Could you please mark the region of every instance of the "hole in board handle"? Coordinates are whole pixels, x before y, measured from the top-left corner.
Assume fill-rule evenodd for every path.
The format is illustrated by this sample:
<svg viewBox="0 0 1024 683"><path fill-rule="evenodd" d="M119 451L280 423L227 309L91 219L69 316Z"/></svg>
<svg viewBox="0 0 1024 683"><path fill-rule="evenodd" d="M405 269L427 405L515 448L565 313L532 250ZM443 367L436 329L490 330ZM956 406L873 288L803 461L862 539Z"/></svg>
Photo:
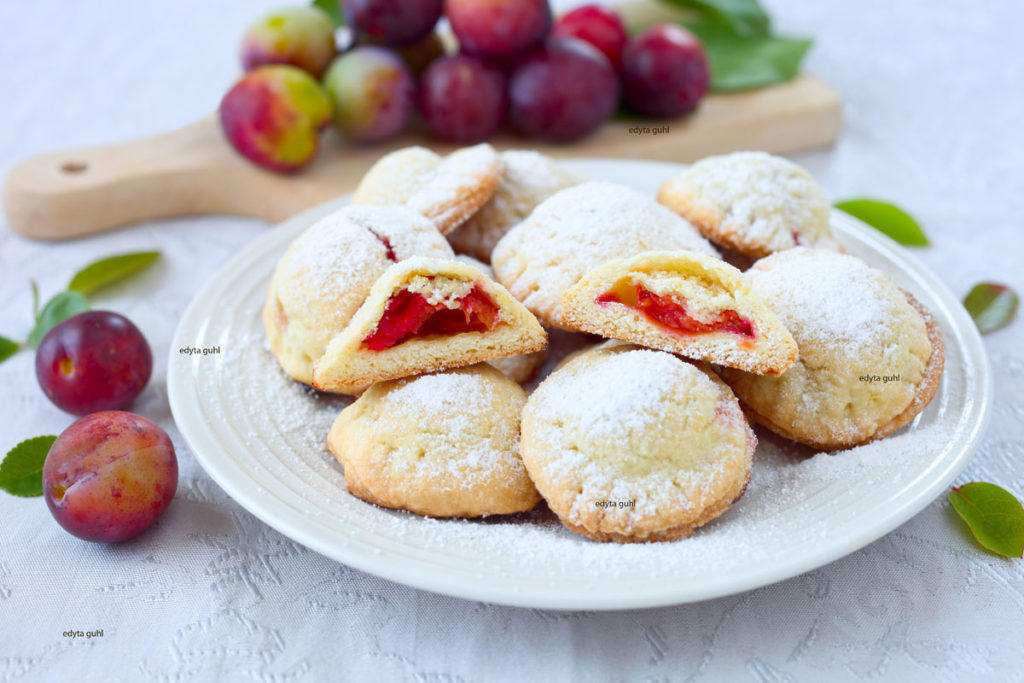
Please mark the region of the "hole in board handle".
<svg viewBox="0 0 1024 683"><path fill-rule="evenodd" d="M60 170L65 173L72 174L77 174L86 171L88 167L87 163L78 161L67 161L61 165Z"/></svg>

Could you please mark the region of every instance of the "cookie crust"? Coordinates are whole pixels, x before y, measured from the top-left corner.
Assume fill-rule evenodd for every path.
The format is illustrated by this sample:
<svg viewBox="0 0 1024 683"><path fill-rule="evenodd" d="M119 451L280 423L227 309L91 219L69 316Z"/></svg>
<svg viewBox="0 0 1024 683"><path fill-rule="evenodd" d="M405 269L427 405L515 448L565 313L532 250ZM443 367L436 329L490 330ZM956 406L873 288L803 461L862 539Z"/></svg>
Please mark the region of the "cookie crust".
<svg viewBox="0 0 1024 683"><path fill-rule="evenodd" d="M663 183L658 194L658 201L690 221L701 233L715 244L753 258L760 258L775 252L800 246L837 249L838 244L832 234L829 222L830 206L820 186L805 170L783 158L760 152L737 152L731 154L708 157L693 164L679 175Z"/></svg>
<svg viewBox="0 0 1024 683"><path fill-rule="evenodd" d="M328 435L328 448L344 469L346 486L353 495L373 504L434 517L474 517L530 511L541 500L519 457L519 420L527 396L518 385L487 364L480 364L448 372L377 383L338 416Z"/></svg>
<svg viewBox="0 0 1024 683"><path fill-rule="evenodd" d="M795 338L801 353L796 363L780 377L761 377L726 368L719 372L739 398L751 419L784 437L823 450L838 450L861 445L888 435L907 424L926 407L936 393L944 367L944 346L939 325L924 306L886 275L851 256L806 249L795 249L763 259L748 273L753 288L772 304ZM813 292L801 288L812 283Z"/></svg>
<svg viewBox="0 0 1024 683"><path fill-rule="evenodd" d="M667 354L613 341L576 355L548 377L529 398L522 414L522 458L539 492L567 527L594 540L624 543L674 540L684 537L723 512L742 495L748 483L756 439L731 391L714 373Z"/></svg>

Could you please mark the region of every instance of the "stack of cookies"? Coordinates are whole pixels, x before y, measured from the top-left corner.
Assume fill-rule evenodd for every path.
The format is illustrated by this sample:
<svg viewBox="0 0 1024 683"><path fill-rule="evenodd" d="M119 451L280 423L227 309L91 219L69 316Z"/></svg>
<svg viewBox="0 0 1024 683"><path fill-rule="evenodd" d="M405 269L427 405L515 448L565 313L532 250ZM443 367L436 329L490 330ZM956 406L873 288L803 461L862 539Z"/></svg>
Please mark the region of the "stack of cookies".
<svg viewBox="0 0 1024 683"><path fill-rule="evenodd" d="M530 511L542 498L567 528L595 540L622 542L668 541L684 537L725 511L747 488L757 441L750 421L796 442L827 451L848 448L891 434L922 412L937 391L944 359L941 335L928 311L888 276L842 251L829 226L829 204L812 176L790 162L764 153L746 152L704 159L663 184L656 199L623 186L579 179L536 151L497 152L486 143L442 157L418 147L385 155L365 176L350 205L315 223L290 246L273 275L262 317L271 349L285 373L321 391L359 396L337 418L327 438L351 493L371 503L435 517L474 517ZM523 388L544 362L549 330L576 346L528 396ZM863 376L899 377L893 382L862 382Z"/></svg>

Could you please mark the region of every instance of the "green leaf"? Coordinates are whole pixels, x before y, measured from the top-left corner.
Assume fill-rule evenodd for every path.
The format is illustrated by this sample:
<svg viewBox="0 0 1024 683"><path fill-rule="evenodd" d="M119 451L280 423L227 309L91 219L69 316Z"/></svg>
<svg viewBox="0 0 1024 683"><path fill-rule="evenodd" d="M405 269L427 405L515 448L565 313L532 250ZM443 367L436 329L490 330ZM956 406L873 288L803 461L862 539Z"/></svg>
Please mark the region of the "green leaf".
<svg viewBox="0 0 1024 683"><path fill-rule="evenodd" d="M5 337L0 336L0 364L15 354L21 348L21 344Z"/></svg>
<svg viewBox="0 0 1024 683"><path fill-rule="evenodd" d="M79 292L84 295L89 295L102 288L125 280L149 267L160 257L160 251L146 251L112 256L93 262L82 269L75 274L68 286L68 290Z"/></svg>
<svg viewBox="0 0 1024 683"><path fill-rule="evenodd" d="M929 242L918 223L909 213L897 206L880 200L868 198L855 198L835 202L835 207L877 229L902 245L911 246L928 246Z"/></svg>
<svg viewBox="0 0 1024 683"><path fill-rule="evenodd" d="M770 17L756 0L661 0L667 4L697 13L704 19L720 25L738 37L769 37L771 26Z"/></svg>
<svg viewBox="0 0 1024 683"><path fill-rule="evenodd" d="M342 0L312 0L311 6L318 8L325 12L331 19L336 27L341 27L345 25L345 21L344 16L341 10L341 4Z"/></svg>
<svg viewBox="0 0 1024 683"><path fill-rule="evenodd" d="M57 437L55 434L31 438L21 442L9 451L0 466L0 488L10 494L22 497L33 497L42 495L42 469L47 455Z"/></svg>
<svg viewBox="0 0 1024 683"><path fill-rule="evenodd" d="M974 286L963 301L965 307L982 333L988 333L996 330L1006 325L1014 318L1018 304L1018 296L1010 287L996 283L981 283Z"/></svg>
<svg viewBox="0 0 1024 683"><path fill-rule="evenodd" d="M61 322L79 313L89 310L89 305L84 296L80 292L72 291L63 291L51 298L44 306L36 320L35 326L29 336L27 344L33 348L37 348L39 343L49 330Z"/></svg>
<svg viewBox="0 0 1024 683"><path fill-rule="evenodd" d="M689 22L684 25L699 38L704 46L710 63L712 90L719 92L735 91L758 88L791 80L799 74L801 62L814 42L808 39L789 38L768 35L748 37L739 36L724 25L707 22Z"/></svg>
<svg viewBox="0 0 1024 683"><path fill-rule="evenodd" d="M967 524L977 541L988 550L1009 557L1021 557L1024 552L1024 508L1013 494L994 484L982 482L971 482L958 488L954 487L948 498L958 514Z"/></svg>

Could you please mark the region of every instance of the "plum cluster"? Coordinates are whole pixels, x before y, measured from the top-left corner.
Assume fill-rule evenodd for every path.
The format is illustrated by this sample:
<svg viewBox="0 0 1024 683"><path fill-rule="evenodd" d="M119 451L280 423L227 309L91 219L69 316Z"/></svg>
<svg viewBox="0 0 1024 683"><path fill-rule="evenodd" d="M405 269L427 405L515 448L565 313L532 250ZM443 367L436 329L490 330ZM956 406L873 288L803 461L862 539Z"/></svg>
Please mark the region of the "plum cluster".
<svg viewBox="0 0 1024 683"><path fill-rule="evenodd" d="M220 107L221 124L230 142L242 155L264 168L284 172L296 171L310 162L316 153L320 131L332 121L343 136L357 143L374 143L403 132L417 113L424 127L437 138L463 143L484 141L509 121L522 135L550 142L569 142L587 136L609 119L622 103L640 115L675 118L694 109L708 89L709 69L704 49L695 36L681 27L663 24L631 37L616 11L595 4L577 8L555 21L546 0L340 0L349 32L340 46L332 19L318 7L291 7L261 17L245 34L241 52L245 75L225 94ZM445 17L458 43L458 51L448 55L436 26Z"/></svg>
<svg viewBox="0 0 1024 683"><path fill-rule="evenodd" d="M117 542L134 537L155 523L173 500L179 475L174 447L165 431L144 417L120 410L129 406L149 382L153 366L151 348L139 329L123 315L108 311L88 311L74 316L53 327L42 339L36 353L36 378L47 397L62 410L82 417L61 433L47 454L42 475L44 496L51 512L60 525L74 535L90 541Z"/></svg>

